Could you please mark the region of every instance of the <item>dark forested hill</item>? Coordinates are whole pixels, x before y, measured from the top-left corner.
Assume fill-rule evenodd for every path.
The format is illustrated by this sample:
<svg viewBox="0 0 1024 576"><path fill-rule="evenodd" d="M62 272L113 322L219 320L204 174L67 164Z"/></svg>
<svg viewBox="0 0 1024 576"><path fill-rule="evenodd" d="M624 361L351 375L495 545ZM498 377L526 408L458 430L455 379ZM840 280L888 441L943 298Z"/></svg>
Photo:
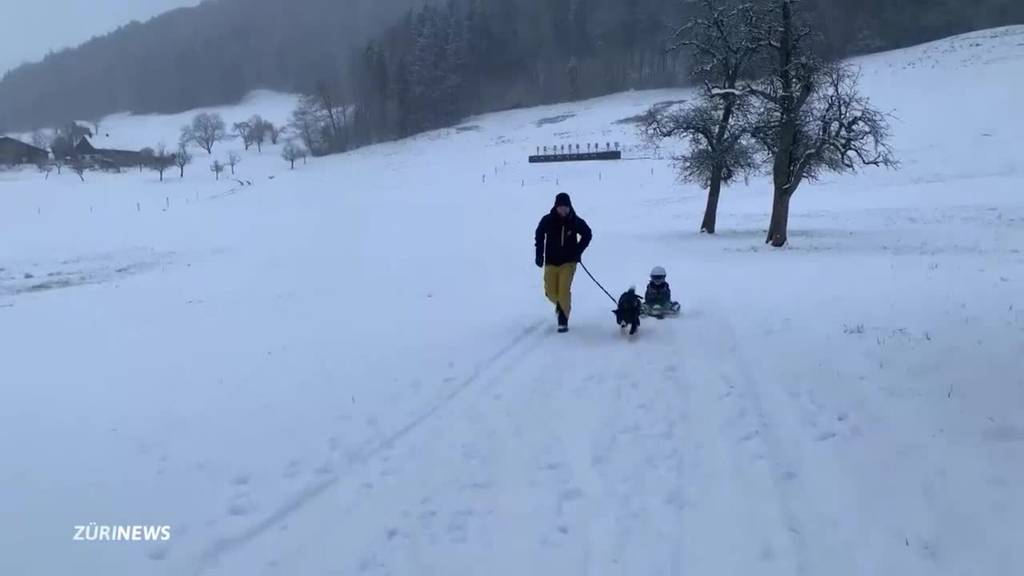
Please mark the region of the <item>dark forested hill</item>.
<svg viewBox="0 0 1024 576"><path fill-rule="evenodd" d="M1024 24L1024 0L804 0L816 14L816 20L825 39L834 52L841 55L867 53L909 46L974 30L1013 24Z"/></svg>
<svg viewBox="0 0 1024 576"><path fill-rule="evenodd" d="M65 122L70 119L92 119L115 111L168 112L235 101L254 88L264 87L281 90L308 90L323 74L340 71L353 48L363 43L413 5L422 4L422 0L210 0L196 7L175 10L143 23L133 22L103 37L95 38L76 48L52 54L39 63L24 65L6 74L0 82L0 130L23 129Z"/></svg>
<svg viewBox="0 0 1024 576"><path fill-rule="evenodd" d="M254 88L307 92L326 82L364 104L378 94L379 116L390 106L394 124L388 134L403 134L430 127L467 113L590 96L624 89L671 85L686 80L685 61L661 53L666 37L692 2L685 0L353 0L209 0L197 7L176 10L144 23L132 23L108 35L9 72L0 82L0 131L57 125L72 119L87 120L117 111L172 112L235 101ZM802 0L822 31L827 50L836 56L895 48L980 28L1024 22L1024 0Z"/></svg>

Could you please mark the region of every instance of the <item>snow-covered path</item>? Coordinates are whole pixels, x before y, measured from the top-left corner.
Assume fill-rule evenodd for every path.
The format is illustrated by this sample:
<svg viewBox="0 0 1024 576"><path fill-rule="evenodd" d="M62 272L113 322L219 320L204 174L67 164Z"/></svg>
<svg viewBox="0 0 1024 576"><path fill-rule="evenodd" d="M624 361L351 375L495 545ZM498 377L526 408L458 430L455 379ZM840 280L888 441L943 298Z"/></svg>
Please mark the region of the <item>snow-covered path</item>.
<svg viewBox="0 0 1024 576"><path fill-rule="evenodd" d="M790 248L774 251L762 245L769 203L763 178L729 189L722 201L719 236L695 234L704 199L699 188L676 184L665 159L650 158L627 119L657 102L688 97L685 91L643 92L469 119L463 126L286 169L274 150L244 155L239 175L252 184L215 183L198 160L187 179L158 183L153 175L40 176L29 171L0 175L0 519L0 574L220 575L395 574L558 574L1001 575L1019 572L1024 526L1024 164L1016 144L1023 116L1024 29L1011 27L862 59L864 88L881 107L895 112L894 143L905 167L809 184L794 200ZM653 264L664 265L686 314L678 320L646 321L635 340L618 334L606 296L578 273L571 334L558 336L532 258L532 231L558 191L568 191L596 232L587 265L613 293L642 282ZM539 144L617 141L631 146L624 162L530 166L523 161ZM73 542L73 527L88 524L171 524L171 542ZM141 145L175 137L186 116L108 119L114 145ZM228 122L259 113L281 123L290 98L264 95L225 112ZM975 85L969 107L948 85Z"/></svg>
<svg viewBox="0 0 1024 576"><path fill-rule="evenodd" d="M696 570L733 574L763 562L766 573L793 574L802 563L800 531L778 482L773 441L759 435L761 405L746 368L714 368L709 360L737 352L728 332L701 340L699 332L705 323L696 318L672 338L640 348L609 340L604 332L592 334L588 347L533 325L467 379L397 432L347 461L326 488L284 512L240 554L232 555L234 544L216 544L201 572L233 574L279 564L296 573L311 573L341 557L356 561L339 572L442 574L475 573L485 566L488 573L681 574ZM684 338L699 344L685 351L672 349ZM587 339L578 329L573 338Z"/></svg>
<svg viewBox="0 0 1024 576"><path fill-rule="evenodd" d="M931 422L903 409L890 419L873 413L878 402L855 392L853 407L810 381L796 388L760 375L723 310L706 310L659 332L659 340L624 345L597 331L567 339L532 324L463 382L450 382L450 388L404 426L346 459L323 487L290 504L241 540L214 544L200 565L198 574L315 573L329 567L339 573L400 574L474 574L570 573L577 574L742 574L754 568L761 574L860 574L892 569L907 573L1000 573L1019 562L1014 544L1020 533L985 528L994 504L1022 510L1017 496L961 492L965 484L988 483L1005 472L1005 464L939 443L923 446L907 430L931 429ZM1002 510L1013 527L1015 512Z"/></svg>

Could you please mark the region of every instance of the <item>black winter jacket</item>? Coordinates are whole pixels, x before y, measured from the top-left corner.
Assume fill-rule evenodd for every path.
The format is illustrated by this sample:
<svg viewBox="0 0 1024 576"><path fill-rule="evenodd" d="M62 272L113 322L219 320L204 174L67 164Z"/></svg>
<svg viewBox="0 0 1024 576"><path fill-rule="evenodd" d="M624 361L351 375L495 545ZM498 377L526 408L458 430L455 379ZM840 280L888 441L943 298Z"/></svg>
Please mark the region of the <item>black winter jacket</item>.
<svg viewBox="0 0 1024 576"><path fill-rule="evenodd" d="M647 287L645 294L645 300L648 305L652 305L668 306L672 304L671 289L668 282L662 282L660 285L650 281Z"/></svg>
<svg viewBox="0 0 1024 576"><path fill-rule="evenodd" d="M579 262L583 253L589 245L592 239L592 231L586 222L572 210L565 219L556 213L556 209L552 208L551 212L541 219L535 233L535 241L536 257L539 261L543 257L545 264L551 266L559 266L566 263Z"/></svg>

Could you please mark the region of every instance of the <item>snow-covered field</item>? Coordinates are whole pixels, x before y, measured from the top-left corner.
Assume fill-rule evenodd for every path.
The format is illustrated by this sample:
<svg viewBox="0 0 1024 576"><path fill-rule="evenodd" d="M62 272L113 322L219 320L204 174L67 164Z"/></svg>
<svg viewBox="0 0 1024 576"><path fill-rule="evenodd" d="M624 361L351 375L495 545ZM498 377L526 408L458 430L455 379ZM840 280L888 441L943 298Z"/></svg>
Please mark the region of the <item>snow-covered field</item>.
<svg viewBox="0 0 1024 576"><path fill-rule="evenodd" d="M460 130L445 130L287 169L276 147L245 153L235 178L216 182L201 151L182 181L172 169L162 184L155 173L49 177L28 170L0 174L0 574L207 575L605 575L1014 575L1024 571L1024 158L1024 28L1006 28L861 59L863 87L879 106L896 114L894 142L904 167L808 184L794 199L790 247L775 251L762 244L771 200L766 178L725 192L717 237L696 235L705 197L697 187L677 185L667 160L647 158L626 118L657 102L688 97L683 91L642 92L469 119ZM578 273L571 334L558 336L533 261L532 231L558 191L567 191L596 233L586 264L615 294L643 281L651 265L664 265L686 313L678 321L646 322L634 341L619 335L605 295ZM114 117L104 121L99 147L173 143L189 114L172 117ZM525 157L540 145L620 141L630 146L630 161L530 167ZM74 542L73 526L90 524L171 524L170 542ZM229 124L257 113L282 122L293 99L264 93L223 111ZM214 150L222 159L238 142Z"/></svg>

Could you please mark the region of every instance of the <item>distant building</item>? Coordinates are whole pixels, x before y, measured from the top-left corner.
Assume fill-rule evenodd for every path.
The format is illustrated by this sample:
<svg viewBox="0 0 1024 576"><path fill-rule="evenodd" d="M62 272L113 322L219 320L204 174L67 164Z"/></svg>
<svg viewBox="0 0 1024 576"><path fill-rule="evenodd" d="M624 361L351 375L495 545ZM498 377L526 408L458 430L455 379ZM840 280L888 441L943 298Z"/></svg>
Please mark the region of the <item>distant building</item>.
<svg viewBox="0 0 1024 576"><path fill-rule="evenodd" d="M76 141L80 138L87 137L94 137L93 131L89 127L81 125L74 121L67 129L72 141Z"/></svg>
<svg viewBox="0 0 1024 576"><path fill-rule="evenodd" d="M147 159L140 151L136 151L109 149L97 149L89 142L88 138L83 136L74 147L74 155L87 163L102 169L110 169L114 170L139 166L146 163Z"/></svg>
<svg viewBox="0 0 1024 576"><path fill-rule="evenodd" d="M49 153L45 150L20 141L12 138L4 137L0 137L0 165L8 165L37 164L45 162L49 159Z"/></svg>
<svg viewBox="0 0 1024 576"><path fill-rule="evenodd" d="M83 158L90 159L97 154L97 150L86 137L81 137L77 144L74 147L74 151L75 155Z"/></svg>

